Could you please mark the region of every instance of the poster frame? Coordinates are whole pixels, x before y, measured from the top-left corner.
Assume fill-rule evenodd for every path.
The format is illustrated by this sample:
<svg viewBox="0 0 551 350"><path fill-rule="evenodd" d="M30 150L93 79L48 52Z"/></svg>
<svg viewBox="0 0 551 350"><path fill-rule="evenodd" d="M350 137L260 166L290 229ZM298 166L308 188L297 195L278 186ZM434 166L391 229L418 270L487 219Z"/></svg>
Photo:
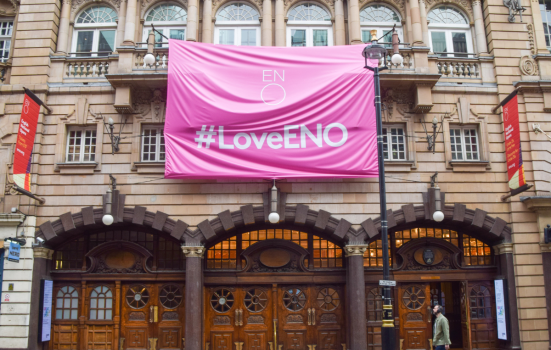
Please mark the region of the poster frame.
<svg viewBox="0 0 551 350"><path fill-rule="evenodd" d="M509 341L511 332L510 329L510 312L509 307L508 282L506 278L498 279L500 278L494 280L494 291L496 314L496 325L497 339L505 341ZM498 327L499 319L497 314L498 306L497 302L498 282L502 282L503 288L503 306L505 310L504 320L505 324L505 330L506 334L505 338L502 338L499 333Z"/></svg>
<svg viewBox="0 0 551 350"><path fill-rule="evenodd" d="M51 337L52 312L53 298L53 280L48 278L44 279L41 279L40 286L39 316L38 331L38 342L49 342ZM46 300L45 299L45 294L48 290L48 287L51 294L49 305L50 308L49 319L44 320L44 309ZM45 321L48 323L47 332L44 332Z"/></svg>

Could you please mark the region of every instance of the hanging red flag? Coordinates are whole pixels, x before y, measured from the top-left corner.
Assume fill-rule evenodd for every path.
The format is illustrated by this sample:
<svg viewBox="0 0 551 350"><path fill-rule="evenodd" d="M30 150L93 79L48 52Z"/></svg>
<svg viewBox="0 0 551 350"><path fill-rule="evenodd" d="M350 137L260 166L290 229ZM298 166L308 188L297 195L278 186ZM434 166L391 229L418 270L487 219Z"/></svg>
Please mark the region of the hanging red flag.
<svg viewBox="0 0 551 350"><path fill-rule="evenodd" d="M35 95L30 90L25 89L22 111L20 120L17 140L14 153L13 170L13 176L15 184L19 187L30 192L31 180L31 170L32 154L36 132L40 107L44 103Z"/></svg>
<svg viewBox="0 0 551 350"><path fill-rule="evenodd" d="M517 92L515 89L501 104L503 107L503 111L504 131L506 152L507 168L510 191L517 190L525 185L526 185L520 140L519 121L518 103L517 96Z"/></svg>

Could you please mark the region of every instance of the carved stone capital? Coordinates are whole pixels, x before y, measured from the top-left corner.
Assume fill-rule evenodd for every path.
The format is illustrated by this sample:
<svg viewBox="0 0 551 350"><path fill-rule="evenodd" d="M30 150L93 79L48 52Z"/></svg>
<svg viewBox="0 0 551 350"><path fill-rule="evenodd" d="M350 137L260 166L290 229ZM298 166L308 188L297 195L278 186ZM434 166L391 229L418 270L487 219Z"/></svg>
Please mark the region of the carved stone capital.
<svg viewBox="0 0 551 350"><path fill-rule="evenodd" d="M368 249L368 245L346 245L344 249L345 251L345 257L358 256L363 256L367 249Z"/></svg>
<svg viewBox="0 0 551 350"><path fill-rule="evenodd" d="M33 249L33 257L36 258L40 258L50 260L52 260L53 256L54 250L43 247L37 247Z"/></svg>
<svg viewBox="0 0 551 350"><path fill-rule="evenodd" d="M493 246L495 253L495 255L498 255L510 253L512 254L513 252L513 244L511 243L503 243L501 244L500 244Z"/></svg>
<svg viewBox="0 0 551 350"><path fill-rule="evenodd" d="M202 246L182 246L182 250L186 257L187 258L203 258L204 253L206 249Z"/></svg>

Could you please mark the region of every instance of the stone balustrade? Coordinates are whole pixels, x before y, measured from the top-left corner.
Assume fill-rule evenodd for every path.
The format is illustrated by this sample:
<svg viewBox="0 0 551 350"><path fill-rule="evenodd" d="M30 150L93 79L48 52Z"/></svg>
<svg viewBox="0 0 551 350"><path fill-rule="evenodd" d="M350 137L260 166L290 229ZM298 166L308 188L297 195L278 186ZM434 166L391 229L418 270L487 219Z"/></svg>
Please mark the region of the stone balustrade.
<svg viewBox="0 0 551 350"><path fill-rule="evenodd" d="M168 69L168 47L163 47L161 48L155 48L153 54L155 57L155 64L149 66L144 63L144 58L147 53L147 49L136 49L134 59L134 63L133 70L164 70Z"/></svg>
<svg viewBox="0 0 551 350"><path fill-rule="evenodd" d="M477 60L473 59L447 58L438 58L436 65L439 74L442 74L442 78L458 78L473 79L477 79L481 78L480 73L480 66Z"/></svg>
<svg viewBox="0 0 551 350"><path fill-rule="evenodd" d="M106 57L96 57L92 58L85 58L71 59L67 60L65 70L65 78L104 78L106 74L109 74L110 60Z"/></svg>

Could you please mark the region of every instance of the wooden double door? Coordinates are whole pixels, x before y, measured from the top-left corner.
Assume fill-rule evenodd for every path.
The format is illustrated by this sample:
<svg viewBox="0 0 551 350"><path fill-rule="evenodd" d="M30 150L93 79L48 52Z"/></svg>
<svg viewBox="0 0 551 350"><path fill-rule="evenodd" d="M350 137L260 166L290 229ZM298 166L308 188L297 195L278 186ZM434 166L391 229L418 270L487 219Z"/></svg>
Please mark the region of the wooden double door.
<svg viewBox="0 0 551 350"><path fill-rule="evenodd" d="M343 290L341 286L273 285L267 286L214 287L206 288L205 295L206 304L205 335L206 348L213 350L274 350L309 349L340 350L344 341L344 307Z"/></svg>
<svg viewBox="0 0 551 350"><path fill-rule="evenodd" d="M121 323L121 334L122 348L119 344L119 349L136 350L161 350L184 349L184 343L184 285L172 283L161 284L155 283L141 283L139 284L123 284L121 290L122 294Z"/></svg>

